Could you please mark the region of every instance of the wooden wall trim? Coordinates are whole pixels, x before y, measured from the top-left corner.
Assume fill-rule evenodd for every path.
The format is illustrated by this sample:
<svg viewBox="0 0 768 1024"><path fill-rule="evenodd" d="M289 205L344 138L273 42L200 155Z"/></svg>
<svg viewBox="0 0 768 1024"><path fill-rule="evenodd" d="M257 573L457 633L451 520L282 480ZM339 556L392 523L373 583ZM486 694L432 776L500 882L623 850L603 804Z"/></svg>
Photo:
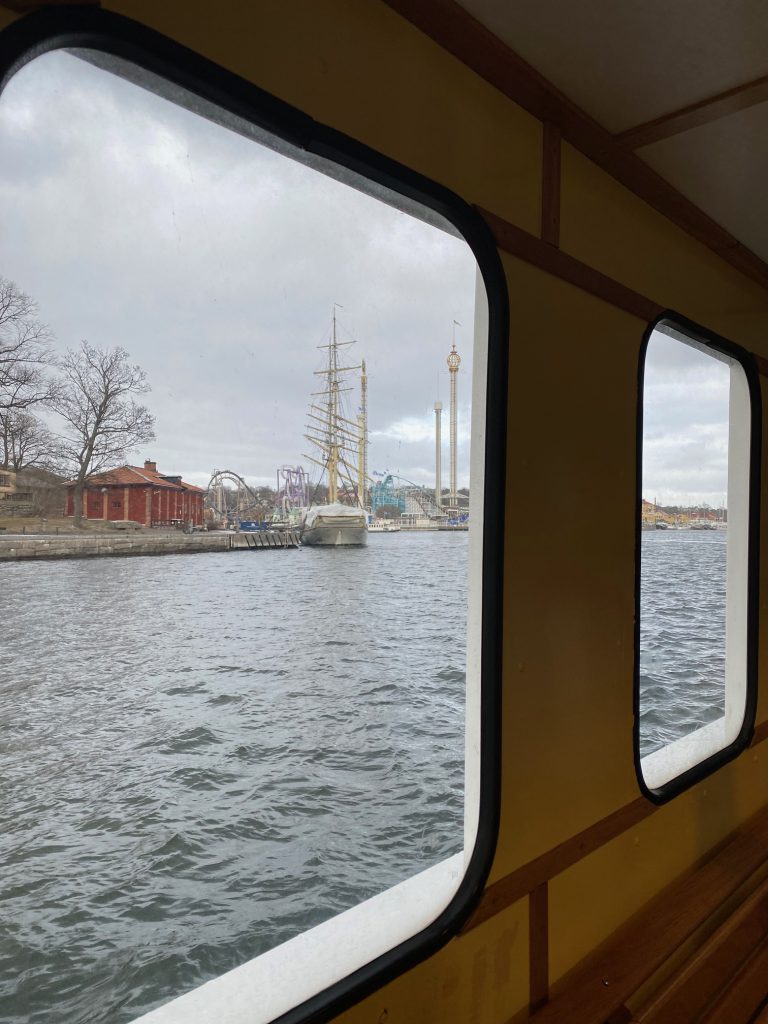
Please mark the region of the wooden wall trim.
<svg viewBox="0 0 768 1024"><path fill-rule="evenodd" d="M550 122L545 122L543 134L541 236L543 241L557 248L560 240L561 169L561 134L558 126Z"/></svg>
<svg viewBox="0 0 768 1024"><path fill-rule="evenodd" d="M768 76L764 76L652 120L614 136L616 143L628 149L635 149L682 133L746 109L768 100Z"/></svg>
<svg viewBox="0 0 768 1024"><path fill-rule="evenodd" d="M763 286L768 288L768 265L649 167L633 152L617 142L616 138L560 92L531 66L453 0L384 0L389 6L509 98L543 122L549 121L558 126L564 139L616 179L682 229L740 271Z"/></svg>
<svg viewBox="0 0 768 1024"><path fill-rule="evenodd" d="M499 248L585 291L646 322L650 323L665 311L665 307L562 251L491 212L476 206L477 211L487 223ZM752 353L759 374L768 377L768 358ZM765 728L768 737L768 721L758 728Z"/></svg>
<svg viewBox="0 0 768 1024"><path fill-rule="evenodd" d="M542 1024L594 1024L618 1009L663 963L683 943L745 883L765 865L768 846L768 810L764 808L740 826L704 859L666 887L604 942L571 973L560 993L533 1016L531 1021ZM717 1017L718 1022L745 1019L726 1015Z"/></svg>
<svg viewBox="0 0 768 1024"><path fill-rule="evenodd" d="M527 863L487 887L477 908L461 932L472 930L509 907L561 873L656 812L659 808L641 796ZM768 719L755 728L750 747L754 747L768 739Z"/></svg>
<svg viewBox="0 0 768 1024"><path fill-rule="evenodd" d="M529 896L529 1009L532 1014L548 1002L549 994L549 923L548 900L548 883L543 883L532 890Z"/></svg>
<svg viewBox="0 0 768 1024"><path fill-rule="evenodd" d="M663 312L665 308L637 292L509 222L480 207L475 207L490 227L499 248L530 263L635 316L647 323L652 321Z"/></svg>
<svg viewBox="0 0 768 1024"><path fill-rule="evenodd" d="M480 903L464 928L464 932L471 930L493 917L531 892L654 813L658 808L642 796L633 801L517 869L486 888Z"/></svg>

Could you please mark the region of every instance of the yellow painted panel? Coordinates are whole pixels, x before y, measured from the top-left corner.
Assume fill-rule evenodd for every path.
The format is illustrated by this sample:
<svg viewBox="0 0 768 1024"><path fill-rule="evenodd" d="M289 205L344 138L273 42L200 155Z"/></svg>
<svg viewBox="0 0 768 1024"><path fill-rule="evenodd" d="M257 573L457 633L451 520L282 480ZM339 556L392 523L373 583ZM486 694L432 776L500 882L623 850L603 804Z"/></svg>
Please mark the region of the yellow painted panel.
<svg viewBox="0 0 768 1024"><path fill-rule="evenodd" d="M550 885L550 961L553 981L560 977L666 885L672 882L763 805L768 787L768 753L762 746L744 752L738 759L669 804L628 832L555 879Z"/></svg>
<svg viewBox="0 0 768 1024"><path fill-rule="evenodd" d="M528 1001L528 924L527 901L521 901L486 925L454 940L426 962L403 975L338 1018L348 1024L459 1024L477 1024L481 1021L505 1021Z"/></svg>
<svg viewBox="0 0 768 1024"><path fill-rule="evenodd" d="M215 18L208 2L185 3L181 18L178 6L142 0L113 0L105 6L149 25L305 111L316 119L346 133L462 194L467 201L487 206L530 231L538 231L540 200L541 125L378 0L361 3L350 0L263 0L253 5L228 0L217 5Z"/></svg>
<svg viewBox="0 0 768 1024"><path fill-rule="evenodd" d="M635 461L637 360L645 324L607 304L512 257L504 259L509 284L511 315L505 611L503 804L502 833L493 876L507 872L638 796L632 757Z"/></svg>
<svg viewBox="0 0 768 1024"><path fill-rule="evenodd" d="M563 145L562 170L561 245L565 251L647 296L662 306L672 308L764 355L768 355L768 293L665 218L569 145Z"/></svg>

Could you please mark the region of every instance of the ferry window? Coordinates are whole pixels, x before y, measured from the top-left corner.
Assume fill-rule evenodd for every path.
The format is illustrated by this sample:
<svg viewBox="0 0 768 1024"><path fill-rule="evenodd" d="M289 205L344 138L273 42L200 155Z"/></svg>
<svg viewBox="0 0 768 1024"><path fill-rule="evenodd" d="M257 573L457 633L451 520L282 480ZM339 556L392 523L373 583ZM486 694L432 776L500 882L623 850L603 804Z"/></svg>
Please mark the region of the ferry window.
<svg viewBox="0 0 768 1024"><path fill-rule="evenodd" d="M644 357L642 392L642 478L640 518L638 677L636 735L642 784L656 797L669 795L737 751L750 733L753 715L754 637L750 624L755 597L750 561L750 537L754 524L756 438L748 356L740 349L682 322L663 318L650 333Z"/></svg>
<svg viewBox="0 0 768 1024"><path fill-rule="evenodd" d="M3 641L13 640L12 670L2 677L0 848L5 931L0 999L11 1020L194 1021L213 1020L212 998L232 1021L271 1021L421 933L451 906L475 858L486 748L481 732L487 688L479 663L491 589L483 583L485 472L484 450L489 317L485 285L473 249L443 214L277 137L174 88L111 57L82 50L49 52L24 64L0 96L0 286L19 309L16 322L0 319L0 353L26 330L30 387L16 409L0 363L0 414L33 432L40 455L18 475L47 496L23 502L0 496ZM119 394L86 466L82 444L109 374Z"/></svg>

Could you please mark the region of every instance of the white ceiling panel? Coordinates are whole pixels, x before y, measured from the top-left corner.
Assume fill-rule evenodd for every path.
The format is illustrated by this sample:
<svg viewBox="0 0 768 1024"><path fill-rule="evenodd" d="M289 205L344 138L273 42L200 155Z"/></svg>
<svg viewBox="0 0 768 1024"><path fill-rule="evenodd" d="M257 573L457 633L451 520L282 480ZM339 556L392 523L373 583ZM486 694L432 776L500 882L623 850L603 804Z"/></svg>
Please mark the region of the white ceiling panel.
<svg viewBox="0 0 768 1024"><path fill-rule="evenodd" d="M638 155L687 197L764 260L768 260L768 102L640 149Z"/></svg>
<svg viewBox="0 0 768 1024"><path fill-rule="evenodd" d="M520 0L459 0L459 4L609 131L619 132L768 74L768 2L762 0Z"/></svg>

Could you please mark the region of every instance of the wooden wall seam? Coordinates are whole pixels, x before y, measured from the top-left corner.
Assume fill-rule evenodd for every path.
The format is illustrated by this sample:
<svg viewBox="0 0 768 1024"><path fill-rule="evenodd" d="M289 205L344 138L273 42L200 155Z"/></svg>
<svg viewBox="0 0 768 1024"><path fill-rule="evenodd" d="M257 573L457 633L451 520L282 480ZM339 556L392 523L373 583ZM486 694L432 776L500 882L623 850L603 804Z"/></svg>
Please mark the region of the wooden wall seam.
<svg viewBox="0 0 768 1024"><path fill-rule="evenodd" d="M768 100L768 76L763 76L654 119L624 131L614 136L617 143L625 148L636 149L713 122Z"/></svg>
<svg viewBox="0 0 768 1024"><path fill-rule="evenodd" d="M544 882L531 891L528 898L529 908L529 1010L532 1014L545 1005L549 998L549 922L548 899L548 883Z"/></svg>
<svg viewBox="0 0 768 1024"><path fill-rule="evenodd" d="M541 121L558 125L563 138L607 173L685 232L764 288L768 288L768 264L675 188L631 150L618 142L616 137L582 110L454 0L383 0L387 5L507 97Z"/></svg>
<svg viewBox="0 0 768 1024"><path fill-rule="evenodd" d="M646 322L652 322L667 308L599 271L482 207L476 206L477 210L489 226L499 248L633 315Z"/></svg>
<svg viewBox="0 0 768 1024"><path fill-rule="evenodd" d="M543 127L542 164L541 240L559 249L560 239L561 173L561 133L559 127L548 120Z"/></svg>
<svg viewBox="0 0 768 1024"><path fill-rule="evenodd" d="M634 316L647 323L651 323L665 311L667 307L640 293L563 251L554 244L537 237L514 224L477 205L474 209L482 216L492 233L498 248ZM768 359L751 351L758 373L768 377ZM544 206L542 202L542 223L543 227Z"/></svg>
<svg viewBox="0 0 768 1024"><path fill-rule="evenodd" d="M506 875L486 888L478 906L462 930L462 934L472 930L528 895L536 889L661 809L643 797L638 797L585 829ZM748 750L768 740L768 720L756 726Z"/></svg>

